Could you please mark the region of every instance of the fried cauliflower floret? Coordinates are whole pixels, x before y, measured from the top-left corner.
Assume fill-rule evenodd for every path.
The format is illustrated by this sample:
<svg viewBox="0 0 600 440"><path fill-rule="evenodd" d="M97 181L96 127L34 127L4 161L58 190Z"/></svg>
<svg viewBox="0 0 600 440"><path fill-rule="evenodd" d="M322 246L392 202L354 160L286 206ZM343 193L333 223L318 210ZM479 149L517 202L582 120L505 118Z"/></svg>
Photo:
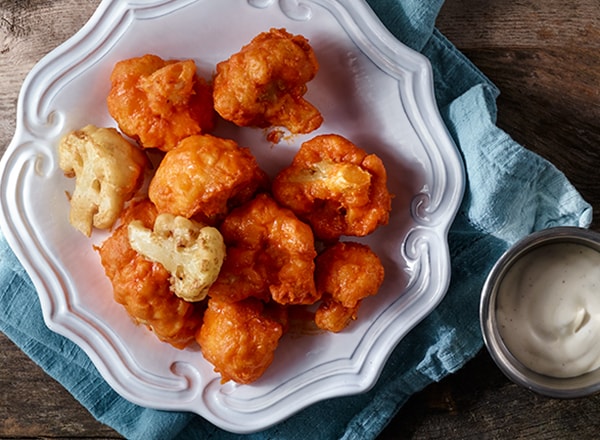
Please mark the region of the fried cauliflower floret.
<svg viewBox="0 0 600 440"><path fill-rule="evenodd" d="M308 133L318 128L323 120L319 110L303 98L307 90L306 83L314 79L319 67L315 54L307 39L300 35L295 36L282 29L272 29L258 35L248 44L227 60L217 64L213 93L215 109L223 118L232 122L239 126L267 127L280 126L287 128L291 133Z"/></svg>
<svg viewBox="0 0 600 440"><path fill-rule="evenodd" d="M315 314L314 320L318 328L334 333L338 333L344 330L352 321L357 319L358 305L356 307L350 308L345 307L340 303L329 296L325 296L319 306Z"/></svg>
<svg viewBox="0 0 600 440"><path fill-rule="evenodd" d="M343 235L356 236L364 236L373 232L377 227L388 223L392 197L388 191L386 170L380 158L373 154L368 154L341 135L321 135L303 143L289 167L284 169L275 177L272 188L274 196L279 203L289 208L297 215L311 225L317 238L326 241L334 241Z"/></svg>
<svg viewBox="0 0 600 440"><path fill-rule="evenodd" d="M338 332L344 329L351 321L356 319L359 306L363 299L377 293L384 279L384 268L379 258L367 245L353 242L339 242L323 251L316 259L315 280L317 290L323 299L315 315L315 321L318 327L334 332Z"/></svg>
<svg viewBox="0 0 600 440"><path fill-rule="evenodd" d="M101 128L89 125L81 129L73 131L63 137L58 145L59 165L67 177L76 177L75 189L70 198L70 223L85 235L90 236L93 228L108 229L112 227L122 211L125 202L131 199L143 182L144 170L147 164L147 159L144 153L125 139L113 128Z"/></svg>
<svg viewBox="0 0 600 440"><path fill-rule="evenodd" d="M166 153L149 185L149 197L160 211L188 218L198 216L203 222L210 223L222 218L233 207L248 201L259 188L268 186L268 178L265 172L261 170L249 149L240 147L235 141L208 135L195 135L182 140L176 148Z"/></svg>
<svg viewBox="0 0 600 440"><path fill-rule="evenodd" d="M260 378L271 364L274 358L274 353L283 334L283 325L278 321L265 312L263 303L254 297L238 302L232 303L211 298L204 316L204 322L197 334L196 339L202 350L203 356L215 367L215 371L220 374L222 383L232 380L241 384L249 384Z"/></svg>
<svg viewBox="0 0 600 440"><path fill-rule="evenodd" d="M227 246L227 255L219 276L209 290L209 296L232 301L236 301L252 296L267 300L271 299L280 304L311 304L319 300L314 283L314 259L316 255L313 235L309 226L301 221L289 210L281 207L267 194L259 194L256 198L231 212L222 223L220 230Z"/></svg>
<svg viewBox="0 0 600 440"><path fill-rule="evenodd" d="M143 148L157 148L164 151L172 149L182 139L188 136L211 131L214 127L216 114L213 107L212 86L197 75L196 63L192 60L164 60L155 55L148 54L143 56L120 61L115 66L110 77L111 87L107 100L109 113L117 122L122 132L138 141Z"/></svg>
<svg viewBox="0 0 600 440"><path fill-rule="evenodd" d="M203 303L190 303L174 295L170 288L170 274L162 264L150 261L130 247L128 235L128 225L134 221L139 221L147 228L152 228L158 213L151 202L146 199L132 204L125 209L121 218L121 223L104 243L97 248L106 274L112 283L115 300L122 305L135 322L146 326L160 339L178 348L183 348L194 341L195 334L201 325L204 308Z"/></svg>
<svg viewBox="0 0 600 440"><path fill-rule="evenodd" d="M169 214L160 214L155 219L153 230L146 228L142 222L138 220L131 222L128 226L128 236L131 247L140 254L149 260L162 264L170 274L171 290L179 297L187 301L202 301L206 296L209 288L216 279L218 275L225 256L225 246L222 236L216 228L204 225L186 218Z"/></svg>

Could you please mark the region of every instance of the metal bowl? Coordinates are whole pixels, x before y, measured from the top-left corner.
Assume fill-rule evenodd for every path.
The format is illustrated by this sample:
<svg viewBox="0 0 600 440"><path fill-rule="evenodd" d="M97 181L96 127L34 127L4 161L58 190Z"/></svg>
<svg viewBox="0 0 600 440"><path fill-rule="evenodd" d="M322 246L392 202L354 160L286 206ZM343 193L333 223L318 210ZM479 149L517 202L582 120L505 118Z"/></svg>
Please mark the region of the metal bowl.
<svg viewBox="0 0 600 440"><path fill-rule="evenodd" d="M542 395L557 398L575 398L590 395L600 391L600 368L574 377L554 377L536 372L524 365L518 358L518 354L512 354L502 338L497 317L497 302L501 284L505 277L519 260L533 250L545 245L559 243L572 243L586 246L600 253L600 233L577 227L555 227L531 234L518 242L505 252L493 267L483 287L480 305L480 321L484 342L492 358L505 375L514 382Z"/></svg>

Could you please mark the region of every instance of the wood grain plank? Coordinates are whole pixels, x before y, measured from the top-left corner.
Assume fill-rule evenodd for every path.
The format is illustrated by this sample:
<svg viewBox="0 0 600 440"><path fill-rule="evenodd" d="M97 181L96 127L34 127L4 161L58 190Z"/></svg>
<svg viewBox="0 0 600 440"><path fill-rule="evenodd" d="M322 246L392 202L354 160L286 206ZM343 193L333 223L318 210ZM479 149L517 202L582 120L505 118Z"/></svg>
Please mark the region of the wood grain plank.
<svg viewBox="0 0 600 440"><path fill-rule="evenodd" d="M500 88L501 94L498 100L498 124L518 142L554 163L571 181L597 212L600 208L600 180L590 178L600 166L600 131L597 126L600 119L600 39L600 8L596 0L583 0L572 2L523 0L508 2L483 2L475 0L453 0L445 3L437 22L438 28ZM592 228L600 228L600 221L596 215L593 221Z"/></svg>
<svg viewBox="0 0 600 440"><path fill-rule="evenodd" d="M558 400L542 397L509 382L498 369L486 352L482 351L476 358L456 374L412 397L381 436L381 440L404 439L420 440L425 439L524 439L533 440L568 439L595 439L600 431L600 396L570 400Z"/></svg>
<svg viewBox="0 0 600 440"><path fill-rule="evenodd" d="M577 51L578 56L558 50L521 50L511 49L506 51L473 50L464 52L500 87L501 94L498 100L498 125L523 145L555 164L569 179L596 211L600 210L600 179L591 179L600 167L600 131L598 125L600 118L600 55L597 51L587 50ZM595 216L591 227L600 228L599 217ZM571 83L571 87L564 86Z"/></svg>
<svg viewBox="0 0 600 440"><path fill-rule="evenodd" d="M4 335L0 333L0 438L32 438L43 437L66 438L102 438L106 439L121 438L114 430L100 423L84 408L57 382L51 378Z"/></svg>
<svg viewBox="0 0 600 440"><path fill-rule="evenodd" d="M600 47L600 28L598 24L599 6L597 0L577 0L566 2L562 0L509 0L492 1L470 0L447 0L442 8L437 25L444 34L450 37L452 42L464 50L475 48L497 48L558 47L584 47L596 48Z"/></svg>

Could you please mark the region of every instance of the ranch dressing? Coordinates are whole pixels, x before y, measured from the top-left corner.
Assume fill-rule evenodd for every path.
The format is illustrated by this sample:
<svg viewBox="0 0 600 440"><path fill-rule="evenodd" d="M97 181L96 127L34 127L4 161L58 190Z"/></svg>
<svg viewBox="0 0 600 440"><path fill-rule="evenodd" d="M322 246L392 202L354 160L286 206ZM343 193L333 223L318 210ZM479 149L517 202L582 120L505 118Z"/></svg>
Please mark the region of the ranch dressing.
<svg viewBox="0 0 600 440"><path fill-rule="evenodd" d="M600 252L581 244L567 243L553 243L536 248L521 258L511 267L501 283L497 295L496 314L499 332L510 352L528 368L542 374L555 377L575 377L600 367Z"/></svg>

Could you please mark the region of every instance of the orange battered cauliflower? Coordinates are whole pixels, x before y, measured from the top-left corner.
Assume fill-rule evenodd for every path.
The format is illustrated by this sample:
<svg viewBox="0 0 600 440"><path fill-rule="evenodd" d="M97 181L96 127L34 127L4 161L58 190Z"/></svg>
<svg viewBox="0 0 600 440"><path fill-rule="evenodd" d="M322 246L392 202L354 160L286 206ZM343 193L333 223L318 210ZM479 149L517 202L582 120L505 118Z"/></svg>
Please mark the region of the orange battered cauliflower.
<svg viewBox="0 0 600 440"><path fill-rule="evenodd" d="M197 334L196 339L202 350L203 356L215 367L215 371L220 373L222 383L232 380L241 384L249 384L260 378L271 364L274 358L274 353L284 332L284 327L280 321L269 314L260 300L252 298L233 303L211 298L204 316L204 322Z"/></svg>
<svg viewBox="0 0 600 440"><path fill-rule="evenodd" d="M220 298L230 301L236 301L252 296L267 300L271 299L280 304L311 304L319 300L314 283L314 259L316 255L313 235L309 226L301 221L289 210L281 207L267 194L259 194L255 199L231 212L225 219L220 228L227 247L227 254L219 276L209 290L209 296Z"/></svg>
<svg viewBox="0 0 600 440"><path fill-rule="evenodd" d="M58 145L59 165L67 177L76 177L76 185L70 200L70 223L83 234L89 237L93 228L108 229L112 227L120 215L126 201L132 198L143 182L144 171L148 161L144 153L129 142L114 128L101 128L89 125L81 129L73 131L63 137Z"/></svg>
<svg viewBox="0 0 600 440"><path fill-rule="evenodd" d="M275 199L311 225L317 238L326 241L334 241L343 235L356 236L364 236L373 232L377 227L388 223L392 197L388 191L386 170L380 158L373 154L368 154L341 135L321 135L303 143L289 167L281 171L274 179L272 189Z"/></svg>
<svg viewBox="0 0 600 440"><path fill-rule="evenodd" d="M120 225L98 249L106 274L111 281L115 300L123 306L135 322L147 326L159 339L179 348L183 348L194 341L196 331L200 327L205 306L201 303L190 303L174 295L170 288L170 273L159 263L149 261L131 248L128 236L128 225L133 221L139 221L147 228L152 228L158 213L151 202L146 199L131 204L123 213Z"/></svg>
<svg viewBox="0 0 600 440"><path fill-rule="evenodd" d="M325 296L319 306L315 314L314 319L316 326L322 330L324 330L335 333L338 333L345 329L352 321L357 319L357 316L359 305L351 308L344 307L343 305L330 296Z"/></svg>
<svg viewBox="0 0 600 440"><path fill-rule="evenodd" d="M241 126L267 127L274 126L284 126L292 133L308 133L318 128L323 120L319 110L303 98L307 90L306 83L315 78L319 65L313 50L305 37L288 33L285 29L272 29L258 35L248 44L227 60L217 64L213 93L215 109L223 118Z"/></svg>
<svg viewBox="0 0 600 440"><path fill-rule="evenodd" d="M366 245L353 242L339 242L324 251L316 258L315 280L317 291L324 298L317 311L315 317L315 321L318 327L334 332L338 332L344 329L350 321L356 319L359 306L363 299L377 293L384 279L384 268L378 256Z"/></svg>
<svg viewBox="0 0 600 440"><path fill-rule="evenodd" d="M188 218L196 215L201 221L211 224L220 219L232 208L246 202L261 188L268 186L268 178L265 172L260 169L254 157L248 148L239 147L235 141L207 135L195 135L182 140L176 147L165 155L149 185L149 197L161 212L166 212Z"/></svg>
<svg viewBox="0 0 600 440"><path fill-rule="evenodd" d="M110 77L111 87L107 100L108 110L124 133L137 141L145 148L157 148L164 151L170 150L182 139L191 135L211 131L214 127L216 115L213 108L212 87L196 74L196 63L192 60L164 60L155 55L148 54L141 57L133 58L121 61L116 64Z"/></svg>
<svg viewBox="0 0 600 440"><path fill-rule="evenodd" d="M102 244L96 247L116 300L136 322L149 328L159 339L181 349L195 341L223 382L253 383L263 375L272 362L281 337L300 320L310 322L310 331L340 332L356 317L362 300L377 293L384 279L384 268L378 256L365 244L338 241L341 236L366 236L389 221L392 197L387 188L387 173L381 160L338 134L321 135L303 143L290 165L278 174L272 184L248 148L240 147L235 141L206 134L214 128L217 115L241 127L272 128L266 139L275 144L287 133L306 134L318 129L324 120L318 109L304 98L308 82L315 78L320 65L306 37L289 33L283 28L261 33L237 53L217 65L212 84L199 77L194 60L164 60L152 54L120 61L113 68L107 106L122 132L139 143L142 148L159 148L160 161L149 183L147 199L130 201L141 185L148 157L113 129L84 128L67 136L59 148L61 169L78 179L72 202L73 225L89 236L92 226L110 229L120 217L120 224ZM325 250L317 256L314 239L322 240Z"/></svg>

